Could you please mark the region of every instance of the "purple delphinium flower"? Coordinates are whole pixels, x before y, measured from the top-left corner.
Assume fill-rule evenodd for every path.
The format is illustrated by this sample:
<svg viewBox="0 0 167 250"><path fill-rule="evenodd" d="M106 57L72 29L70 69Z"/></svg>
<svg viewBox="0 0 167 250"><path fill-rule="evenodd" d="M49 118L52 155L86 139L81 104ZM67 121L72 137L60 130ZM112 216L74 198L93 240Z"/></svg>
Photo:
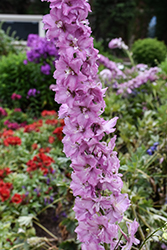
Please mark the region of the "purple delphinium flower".
<svg viewBox="0 0 167 250"><path fill-rule="evenodd" d="M127 94L125 93L131 94L133 90L134 89L139 87L143 84L145 84L148 80L153 81L154 81L158 78L157 74L159 70L158 67L153 67L148 70L142 71L144 72L139 72L139 75L134 78L129 80L129 81L119 84L118 83L117 90L117 94Z"/></svg>
<svg viewBox="0 0 167 250"><path fill-rule="evenodd" d="M112 49L118 48L121 49L128 50L128 46L123 42L121 36L120 38L116 38L111 40L108 45L109 48Z"/></svg>
<svg viewBox="0 0 167 250"><path fill-rule="evenodd" d="M112 78L118 79L122 78L126 78L126 76L119 68L115 62L111 61L106 57L100 54L99 53L98 60L98 64L102 64L111 71L112 75Z"/></svg>
<svg viewBox="0 0 167 250"><path fill-rule="evenodd" d="M97 63L98 57L98 52L93 46L93 39L90 38L91 30L88 25L87 15L90 10L90 6L86 0L71 0L68 2L61 0L51 0L51 10L49 15L44 16L43 20L45 29L47 29L47 36L50 40L57 37L56 46L59 47L59 54L60 58L55 63L56 70L53 75L56 80L56 85L50 87L56 92L55 97L55 101L62 104L59 111L59 117L64 118L65 124L63 131L65 135L63 139L64 148L63 150L67 157L70 157L73 171L71 175L72 181L70 186L76 199L74 207L75 214L78 221L78 225L76 229L77 237L82 243L81 250L90 249L104 250L104 243L110 244L110 250L115 249L116 245L120 245L118 237L118 231L125 235L119 228L118 224L122 221L124 212L131 205L127 194L122 194L121 191L123 184L121 176L118 172L119 168L119 161L117 157L117 152L114 151L116 135L108 143L103 140L104 136L115 131L115 126L118 118L116 117L107 122L99 116L104 112L105 106L104 98L106 89L102 89L102 84L97 81L97 77L98 67ZM128 223L129 231L129 236L126 236L127 244L127 250L130 250L133 243L138 245L138 241L135 239L134 234L137 230L138 224L135 220L133 224ZM122 78L123 73L118 68L115 73L119 72Z"/></svg>
<svg viewBox="0 0 167 250"><path fill-rule="evenodd" d="M41 72L46 75L49 75L51 71L51 66L48 64L44 64L46 65L42 65L41 68Z"/></svg>

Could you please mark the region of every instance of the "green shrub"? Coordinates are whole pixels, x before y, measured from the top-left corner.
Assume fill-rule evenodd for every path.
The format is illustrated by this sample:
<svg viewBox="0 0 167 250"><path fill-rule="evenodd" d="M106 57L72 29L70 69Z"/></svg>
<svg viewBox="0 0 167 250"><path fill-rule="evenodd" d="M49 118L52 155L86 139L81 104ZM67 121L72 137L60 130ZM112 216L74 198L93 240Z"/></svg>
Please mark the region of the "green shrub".
<svg viewBox="0 0 167 250"><path fill-rule="evenodd" d="M164 72L167 76L167 57L165 61L164 61L159 65L163 73Z"/></svg>
<svg viewBox="0 0 167 250"><path fill-rule="evenodd" d="M0 58L3 55L8 55L10 53L18 53L19 51L19 49L14 46L14 41L18 39L13 37L15 37L15 32L12 33L12 36L9 36L8 34L10 30L10 26L6 32L6 33L4 32L6 31L2 30L2 27L3 23L1 21L0 26Z"/></svg>
<svg viewBox="0 0 167 250"><path fill-rule="evenodd" d="M134 42L133 46L132 47L133 56L134 60L138 63L142 63L147 64L150 66L154 66L158 64L156 63L160 63L165 60L166 54L166 47L164 43L164 42L156 40L158 39L147 38L145 39L140 39Z"/></svg>
<svg viewBox="0 0 167 250"><path fill-rule="evenodd" d="M50 109L55 109L59 106L54 102L54 92L49 89L50 84L55 84L55 80L52 75L45 75L41 73L41 65L32 63L24 64L24 60L26 60L26 53L19 53L18 55L14 54L10 54L7 56L2 56L0 63L0 101L2 105L10 108L15 105L15 101L10 98L13 93L19 94L23 97L18 101L22 110L25 111L35 112L40 111L45 108ZM36 97L27 98L27 94L30 89L35 89L40 92ZM52 67L52 73L55 66L51 65Z"/></svg>

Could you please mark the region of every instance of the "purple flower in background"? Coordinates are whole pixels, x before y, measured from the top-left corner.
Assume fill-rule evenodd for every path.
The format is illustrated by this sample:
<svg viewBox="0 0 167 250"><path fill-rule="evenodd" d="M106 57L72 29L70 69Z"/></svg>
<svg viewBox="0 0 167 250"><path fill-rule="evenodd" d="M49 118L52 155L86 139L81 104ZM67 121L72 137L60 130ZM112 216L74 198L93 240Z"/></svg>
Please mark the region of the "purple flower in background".
<svg viewBox="0 0 167 250"><path fill-rule="evenodd" d="M23 63L25 65L27 65L27 60L24 60Z"/></svg>
<svg viewBox="0 0 167 250"><path fill-rule="evenodd" d="M46 65L42 65L41 68L41 72L46 75L49 75L51 70L51 66L48 64L44 64Z"/></svg>
<svg viewBox="0 0 167 250"><path fill-rule="evenodd" d="M28 93L27 94L27 98L31 97L31 96L35 97L36 95L40 93L40 91L39 91L34 88L35 89L29 89Z"/></svg>
<svg viewBox="0 0 167 250"><path fill-rule="evenodd" d="M27 41L27 45L29 48L29 50L27 52L27 60L31 62L37 63L44 62L48 59L50 58L52 62L53 58L54 58L54 61L58 59L58 50L55 44L56 39L53 39L47 40L46 37L39 37L38 35L34 34L29 34ZM26 64L26 60L24 60L23 63ZM47 69L47 74L50 74Z"/></svg>
<svg viewBox="0 0 167 250"><path fill-rule="evenodd" d="M51 184L50 183L50 179L49 177L46 181L47 185Z"/></svg>
<svg viewBox="0 0 167 250"><path fill-rule="evenodd" d="M34 41L38 39L38 35L36 34L29 34L28 37L27 42L27 46L31 47Z"/></svg>
<svg viewBox="0 0 167 250"><path fill-rule="evenodd" d="M109 48L111 49L115 49L116 48L128 50L128 46L123 42L121 36L120 38L116 38L111 40L108 45Z"/></svg>

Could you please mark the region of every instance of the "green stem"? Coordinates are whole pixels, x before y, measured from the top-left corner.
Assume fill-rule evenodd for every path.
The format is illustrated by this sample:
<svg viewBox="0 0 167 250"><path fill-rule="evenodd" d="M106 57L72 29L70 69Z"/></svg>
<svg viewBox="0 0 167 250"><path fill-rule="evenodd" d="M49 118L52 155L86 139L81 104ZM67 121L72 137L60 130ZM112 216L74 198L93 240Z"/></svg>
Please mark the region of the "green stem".
<svg viewBox="0 0 167 250"><path fill-rule="evenodd" d="M15 249L24 245L24 243L20 243L22 244L18 244L11 248L10 250L11 250Z"/></svg>
<svg viewBox="0 0 167 250"><path fill-rule="evenodd" d="M106 243L104 243L104 246L105 250L109 250L109 245Z"/></svg>
<svg viewBox="0 0 167 250"><path fill-rule="evenodd" d="M37 221L33 220L34 223L41 228L52 237L57 241L58 241L58 238L48 230L43 226L39 223Z"/></svg>
<svg viewBox="0 0 167 250"><path fill-rule="evenodd" d="M143 241L145 241L145 237L142 229L140 225L140 223L139 225L139 229L138 229L141 237ZM132 207L132 211L135 217L137 222L138 222L139 224L138 218L135 210L133 203L131 206ZM145 247L146 245L146 250L150 250L149 249L147 245L146 243Z"/></svg>
<svg viewBox="0 0 167 250"><path fill-rule="evenodd" d="M135 64L131 54L130 55L130 51L126 50L124 50L128 56L130 60L132 66L135 66Z"/></svg>
<svg viewBox="0 0 167 250"><path fill-rule="evenodd" d="M41 214L43 212L48 208L52 206L54 204L55 204L63 199L63 197L60 198L54 201L50 204L45 207L40 211L36 214L38 215Z"/></svg>
<svg viewBox="0 0 167 250"><path fill-rule="evenodd" d="M164 227L161 227L159 228L154 231L146 238L145 239L138 250L141 250L144 245L148 239L152 237L155 233L163 228Z"/></svg>
<svg viewBox="0 0 167 250"><path fill-rule="evenodd" d="M117 244L114 249L115 250L116 250L120 242L123 235L121 235L118 242L117 243Z"/></svg>

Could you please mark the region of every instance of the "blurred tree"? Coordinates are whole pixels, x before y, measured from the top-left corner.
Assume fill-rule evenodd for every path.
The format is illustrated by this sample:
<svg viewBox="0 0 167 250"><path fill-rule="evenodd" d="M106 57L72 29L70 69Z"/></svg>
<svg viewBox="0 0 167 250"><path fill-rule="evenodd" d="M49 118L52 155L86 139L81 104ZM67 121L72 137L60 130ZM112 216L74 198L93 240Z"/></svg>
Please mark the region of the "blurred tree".
<svg viewBox="0 0 167 250"><path fill-rule="evenodd" d="M130 45L136 40L140 38L146 38L148 33L148 25L152 17L156 16L157 23L156 28L156 37L160 40L164 40L167 44L167 30L166 26L167 20L167 0L127 0L89 0L92 7L93 11L89 16L89 18L92 28L94 37L98 40L102 38L104 41L105 48L107 48L110 39L118 37L122 37L125 42Z"/></svg>
<svg viewBox="0 0 167 250"><path fill-rule="evenodd" d="M123 0L93 0L92 2L92 6L93 12L90 16L90 20L92 27L93 31L93 35L94 35L96 39L103 38L104 40L104 45L107 46L108 42L113 38L118 37L122 37L125 42L128 43L132 34L132 30L133 24L135 17L137 3L135 2L138 0L127 0L129 1Z"/></svg>
<svg viewBox="0 0 167 250"><path fill-rule="evenodd" d="M156 17L157 17L156 32L156 36L159 40L163 40L167 45L167 24L166 26L167 22L167 0L163 0L159 1L160 0L154 0L155 2L154 7L155 5L154 10L155 10L154 12Z"/></svg>
<svg viewBox="0 0 167 250"><path fill-rule="evenodd" d="M0 13L3 14L43 14L41 15L49 13L49 3L45 2L41 2L41 0L0 0Z"/></svg>

